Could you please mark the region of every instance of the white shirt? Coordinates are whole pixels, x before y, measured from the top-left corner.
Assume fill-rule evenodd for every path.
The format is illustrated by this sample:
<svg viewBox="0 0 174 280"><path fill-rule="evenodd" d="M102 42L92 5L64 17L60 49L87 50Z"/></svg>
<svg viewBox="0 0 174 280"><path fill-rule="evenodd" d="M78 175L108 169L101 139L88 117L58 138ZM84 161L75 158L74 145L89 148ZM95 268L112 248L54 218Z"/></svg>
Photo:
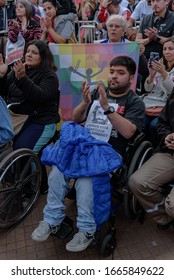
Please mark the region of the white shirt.
<svg viewBox="0 0 174 280"><path fill-rule="evenodd" d="M131 18L135 20L136 22L136 20L140 20L145 16L150 14L154 11L152 11L152 7L148 5L146 0L141 0L137 5L134 10L131 16Z"/></svg>

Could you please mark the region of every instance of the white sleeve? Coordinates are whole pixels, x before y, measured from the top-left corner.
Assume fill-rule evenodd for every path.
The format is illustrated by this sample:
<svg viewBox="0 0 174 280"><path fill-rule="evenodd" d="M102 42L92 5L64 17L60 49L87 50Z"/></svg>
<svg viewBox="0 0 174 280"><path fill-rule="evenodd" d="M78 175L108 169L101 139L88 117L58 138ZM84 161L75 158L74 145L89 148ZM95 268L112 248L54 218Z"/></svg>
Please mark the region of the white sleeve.
<svg viewBox="0 0 174 280"><path fill-rule="evenodd" d="M141 11L142 8L141 5L142 7L141 2L139 2L135 8L131 16L131 18L135 20L135 21L140 19Z"/></svg>

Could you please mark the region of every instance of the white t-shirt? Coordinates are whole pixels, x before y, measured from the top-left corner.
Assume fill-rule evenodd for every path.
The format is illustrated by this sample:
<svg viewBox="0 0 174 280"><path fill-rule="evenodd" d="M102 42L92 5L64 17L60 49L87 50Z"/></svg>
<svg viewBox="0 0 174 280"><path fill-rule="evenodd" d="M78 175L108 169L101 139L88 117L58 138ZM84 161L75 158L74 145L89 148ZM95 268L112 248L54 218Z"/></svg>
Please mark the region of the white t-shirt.
<svg viewBox="0 0 174 280"><path fill-rule="evenodd" d="M136 22L136 20L140 20L145 16L150 14L154 11L152 11L152 7L148 5L146 0L141 0L137 5L134 10L132 14L131 13L131 18L135 20Z"/></svg>

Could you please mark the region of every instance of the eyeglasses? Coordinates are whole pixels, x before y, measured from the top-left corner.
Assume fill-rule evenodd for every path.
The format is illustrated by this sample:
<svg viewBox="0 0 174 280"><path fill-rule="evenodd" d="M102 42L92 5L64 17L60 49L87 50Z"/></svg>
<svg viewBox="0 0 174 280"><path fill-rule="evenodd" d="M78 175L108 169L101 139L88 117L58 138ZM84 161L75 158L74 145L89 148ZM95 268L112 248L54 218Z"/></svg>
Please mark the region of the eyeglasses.
<svg viewBox="0 0 174 280"><path fill-rule="evenodd" d="M119 25L110 24L106 26L110 28L110 29L115 28L115 29L124 28L120 25Z"/></svg>

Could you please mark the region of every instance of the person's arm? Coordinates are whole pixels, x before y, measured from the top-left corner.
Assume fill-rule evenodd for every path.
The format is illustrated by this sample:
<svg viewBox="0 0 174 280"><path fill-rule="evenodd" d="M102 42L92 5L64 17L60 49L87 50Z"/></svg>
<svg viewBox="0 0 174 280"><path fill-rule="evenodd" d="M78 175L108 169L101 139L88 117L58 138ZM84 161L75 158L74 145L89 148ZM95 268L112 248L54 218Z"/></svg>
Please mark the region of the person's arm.
<svg viewBox="0 0 174 280"><path fill-rule="evenodd" d="M41 37L41 29L40 25L36 24L37 25L32 25L34 26L30 27L30 29L26 29L26 31L27 32L23 33L23 36L26 42L28 42L34 39L39 40Z"/></svg>
<svg viewBox="0 0 174 280"><path fill-rule="evenodd" d="M108 12L107 12L105 7L101 5L98 15L98 19L102 24L102 22L106 22L106 21L108 18Z"/></svg>
<svg viewBox="0 0 174 280"><path fill-rule="evenodd" d="M8 37L11 42L14 43L17 41L19 32L19 27L20 29L18 22L15 20L11 20L8 25Z"/></svg>
<svg viewBox="0 0 174 280"><path fill-rule="evenodd" d="M113 128L115 128L124 138L129 139L134 135L137 130L137 127L133 122L126 118L122 116L118 113L115 111L114 113L107 115L108 118L112 124ZM100 83L98 87L99 98L100 104L104 111L107 111L109 106L106 92L104 88Z"/></svg>
<svg viewBox="0 0 174 280"><path fill-rule="evenodd" d="M0 131L0 145L8 143L9 141L13 139L13 131L12 124L10 118L10 117L6 104L2 98L1 96L0 99Z"/></svg>
<svg viewBox="0 0 174 280"><path fill-rule="evenodd" d="M141 32L139 31L138 30L135 41L139 42L137 43L142 43L145 47L148 43L149 44L150 41L149 38L144 38L143 40L143 36Z"/></svg>
<svg viewBox="0 0 174 280"><path fill-rule="evenodd" d="M59 85L58 80L56 73L49 70L50 69L40 72L40 77L39 84L37 84L33 81L34 79L29 78L26 73L26 64L21 61L16 61L14 64L13 68L15 75L16 78L14 82L15 82L16 86L21 90L24 98L32 102L34 101L39 104L48 102L50 100L54 100L55 98L55 91L56 93Z"/></svg>
<svg viewBox="0 0 174 280"><path fill-rule="evenodd" d="M78 123L79 123L83 122L86 118L88 109L91 102L91 98L90 85L85 82L83 82L81 87L82 93L83 98L80 104L74 109L73 114L73 120Z"/></svg>
<svg viewBox="0 0 174 280"><path fill-rule="evenodd" d="M164 145L164 141L166 136L172 133L171 129L170 120L168 115L168 111L169 101L168 99L165 106L158 117L158 122L156 127L158 135L158 139L161 147L161 145Z"/></svg>
<svg viewBox="0 0 174 280"><path fill-rule="evenodd" d="M58 44L65 44L67 41L67 39L63 37L57 33L56 33L52 27L50 27L49 29L48 27L48 32L51 36L52 37L54 42Z"/></svg>
<svg viewBox="0 0 174 280"><path fill-rule="evenodd" d="M146 29L144 30L144 34L146 35L149 40L150 43L152 41L157 42L163 45L164 43L168 38L161 36L158 35L158 30L154 27L152 28Z"/></svg>

